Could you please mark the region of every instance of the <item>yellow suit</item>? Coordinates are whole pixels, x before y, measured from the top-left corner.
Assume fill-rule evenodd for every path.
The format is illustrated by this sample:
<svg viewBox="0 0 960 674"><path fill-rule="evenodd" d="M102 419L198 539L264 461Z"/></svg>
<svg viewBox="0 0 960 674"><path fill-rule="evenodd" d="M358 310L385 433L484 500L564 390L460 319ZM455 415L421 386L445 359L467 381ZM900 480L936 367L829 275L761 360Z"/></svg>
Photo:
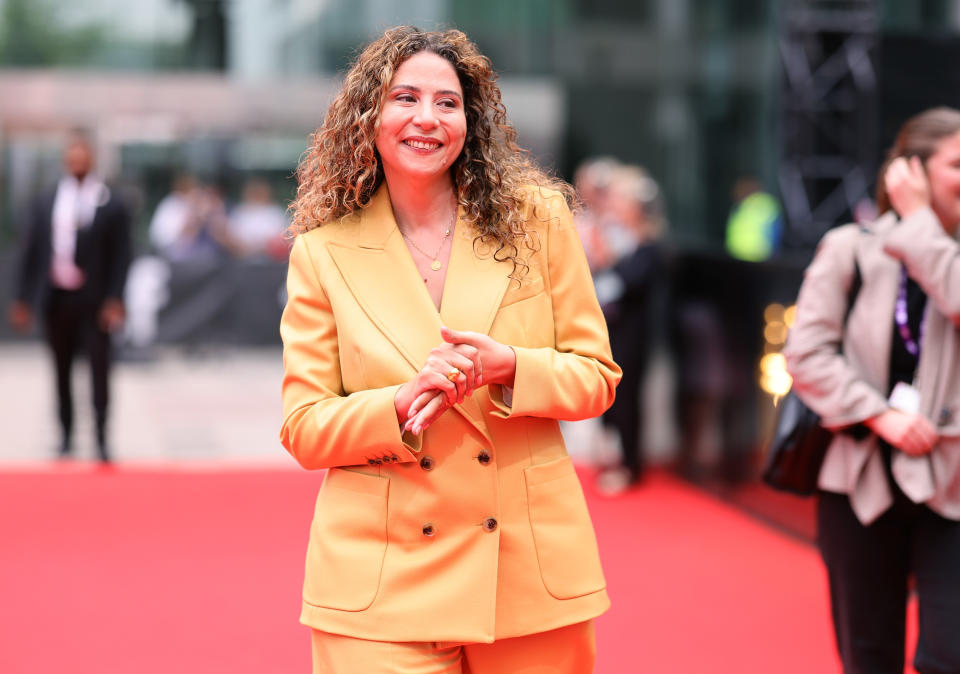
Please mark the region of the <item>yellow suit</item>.
<svg viewBox="0 0 960 674"><path fill-rule="evenodd" d="M306 469L330 468L318 496L308 547L301 622L316 629L370 640L399 641L485 642L544 631L594 618L609 607L594 534L582 493L556 421L597 416L611 404L621 372L611 357L606 329L575 228L560 194L532 189L527 227L541 242L520 285L508 279L513 263L494 261L491 250L474 244L475 233L465 221L457 224L439 315L397 228L385 185L367 208L298 236L290 256L287 305L280 325L284 348L282 443ZM485 386L442 416L418 438L400 433L394 406L394 394L421 369L443 326L485 333L516 350L516 374L510 407L504 404L500 385Z"/></svg>

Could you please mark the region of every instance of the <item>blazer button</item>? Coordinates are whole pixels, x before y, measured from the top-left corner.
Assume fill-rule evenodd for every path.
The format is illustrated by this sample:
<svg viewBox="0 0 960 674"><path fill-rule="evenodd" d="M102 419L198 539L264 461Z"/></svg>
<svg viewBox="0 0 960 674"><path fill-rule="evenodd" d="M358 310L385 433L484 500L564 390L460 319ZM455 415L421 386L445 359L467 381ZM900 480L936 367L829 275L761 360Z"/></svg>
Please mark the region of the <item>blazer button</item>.
<svg viewBox="0 0 960 674"><path fill-rule="evenodd" d="M422 534L427 537L431 537L435 536L436 532L436 527L432 523L428 523L423 525L422 530Z"/></svg>
<svg viewBox="0 0 960 674"><path fill-rule="evenodd" d="M368 459L367 460L367 464L372 465L376 465L377 461L374 459L370 458Z"/></svg>
<svg viewBox="0 0 960 674"><path fill-rule="evenodd" d="M498 524L497 520L493 517L489 517L483 520L482 526L485 532L493 532L497 528Z"/></svg>
<svg viewBox="0 0 960 674"><path fill-rule="evenodd" d="M383 463L383 459L382 458L378 458L376 459L375 460L375 464L380 465Z"/></svg>
<svg viewBox="0 0 960 674"><path fill-rule="evenodd" d="M485 449L478 454L477 459L480 464L485 465L489 464L492 458L490 453Z"/></svg>
<svg viewBox="0 0 960 674"><path fill-rule="evenodd" d="M424 471L428 471L432 470L435 466L435 460L430 456L426 455L420 458L419 465Z"/></svg>
<svg viewBox="0 0 960 674"><path fill-rule="evenodd" d="M400 457L399 456L394 454L389 457L389 461L393 463L399 462L400 461Z"/></svg>

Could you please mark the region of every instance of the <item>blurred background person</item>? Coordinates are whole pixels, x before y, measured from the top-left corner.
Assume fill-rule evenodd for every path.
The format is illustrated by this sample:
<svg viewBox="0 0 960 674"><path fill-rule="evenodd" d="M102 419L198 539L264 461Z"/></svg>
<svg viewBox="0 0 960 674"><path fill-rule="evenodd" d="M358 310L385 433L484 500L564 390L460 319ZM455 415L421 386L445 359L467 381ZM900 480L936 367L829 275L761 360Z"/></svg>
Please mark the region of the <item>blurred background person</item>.
<svg viewBox="0 0 960 674"><path fill-rule="evenodd" d="M252 178L246 182L243 188L241 201L230 211L228 221L228 236L233 254L243 258L267 257L280 260L286 259L288 244L284 234L289 224L285 210L274 200L270 184L262 178Z"/></svg>
<svg viewBox="0 0 960 674"><path fill-rule="evenodd" d="M225 202L220 191L215 185L198 182L192 175L182 174L175 178L172 191L159 202L150 224L150 241L159 254L171 262L214 262L223 257L230 248Z"/></svg>
<svg viewBox="0 0 960 674"><path fill-rule="evenodd" d="M763 190L758 180L750 175L736 180L733 189L734 206L727 221L725 239L726 248L729 254L740 260L756 262L763 261L771 257L778 249L781 237L782 223L781 211L777 200L774 196Z"/></svg>
<svg viewBox="0 0 960 674"><path fill-rule="evenodd" d="M574 185L582 205L575 218L577 227L591 271L594 274L610 266L613 261L612 252L604 234L604 222L610 219L609 208L609 190L614 174L621 164L613 157L598 157L586 160L579 165L574 176Z"/></svg>
<svg viewBox="0 0 960 674"><path fill-rule="evenodd" d="M167 259L176 260L186 256L189 243L185 235L193 214L197 184L194 175L181 173L174 177L171 191L158 202L149 226L149 239L155 250Z"/></svg>
<svg viewBox="0 0 960 674"><path fill-rule="evenodd" d="M54 360L61 439L58 452L62 458L71 455L74 418L71 373L75 353L82 348L88 356L91 370L97 453L102 462L108 462L107 427L111 333L119 329L124 321L123 291L131 255L130 222L126 207L94 172L94 150L90 137L76 131L68 140L63 155L64 174L55 188L38 198L25 225L14 300L10 310L10 321L16 330L23 332L29 328L33 314L31 306L38 294L47 340Z"/></svg>
<svg viewBox="0 0 960 674"><path fill-rule="evenodd" d="M914 116L902 127L879 173L877 203L881 218L866 226L854 224L832 230L823 240L805 276L798 300L796 321L784 350L797 394L822 418L823 426L837 430L819 474L818 541L828 573L837 645L847 674L903 672L905 620L910 577L914 578L919 604L919 637L914 664L919 673L960 672L960 421L960 242L960 110L938 107ZM848 296L858 274L862 285L848 314Z"/></svg>
<svg viewBox="0 0 960 674"><path fill-rule="evenodd" d="M614 358L623 370L623 377L614 403L602 417L604 425L614 429L620 441L621 457L620 465L603 471L597 477L597 487L608 493L616 493L641 480L645 467L642 443L644 432L641 390L657 332L663 323L662 298L665 282L663 253L659 241L666 224L659 186L644 169L636 166L620 166L611 175L608 199L609 216L602 231L613 261L611 267L595 275L595 285L608 327Z"/></svg>

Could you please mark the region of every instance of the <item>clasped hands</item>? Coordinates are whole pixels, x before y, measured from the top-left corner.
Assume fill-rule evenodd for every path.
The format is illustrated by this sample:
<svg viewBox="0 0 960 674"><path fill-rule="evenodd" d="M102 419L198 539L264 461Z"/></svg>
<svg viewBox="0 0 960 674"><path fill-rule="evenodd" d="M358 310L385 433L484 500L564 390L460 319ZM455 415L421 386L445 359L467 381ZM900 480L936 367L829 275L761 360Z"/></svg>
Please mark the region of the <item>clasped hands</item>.
<svg viewBox="0 0 960 674"><path fill-rule="evenodd" d="M444 327L440 330L443 343L432 349L423 367L413 379L401 386L395 397L395 410L403 431L418 435L452 406L461 402L482 385L501 384L512 386L516 367L516 358L513 349L481 333L454 330Z"/></svg>

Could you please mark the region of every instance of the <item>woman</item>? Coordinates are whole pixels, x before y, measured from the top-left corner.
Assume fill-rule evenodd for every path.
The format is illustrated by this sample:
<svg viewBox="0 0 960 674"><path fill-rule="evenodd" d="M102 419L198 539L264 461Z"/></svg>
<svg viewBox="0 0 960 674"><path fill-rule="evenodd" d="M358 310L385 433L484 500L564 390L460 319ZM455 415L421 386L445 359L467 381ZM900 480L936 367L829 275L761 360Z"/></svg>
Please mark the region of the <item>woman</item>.
<svg viewBox="0 0 960 674"><path fill-rule="evenodd" d="M643 408L641 391L653 346L655 332L664 322L658 313L662 303L662 283L665 272L662 248L659 240L665 227L661 194L658 184L639 166L623 166L613 172L608 200L612 217L606 233L617 249L617 258L609 268L595 275L595 286L610 332L612 352L623 373L616 400L603 416L603 424L618 434L621 451L621 465L604 470L597 476L597 488L609 495L620 493L641 481L646 466L643 447Z"/></svg>
<svg viewBox="0 0 960 674"><path fill-rule="evenodd" d="M557 420L597 416L611 404L620 372L611 358L606 330L567 204L572 190L535 168L516 147L489 61L458 31L429 33L406 27L389 30L357 57L299 169L300 187L293 207L296 236L288 274L288 301L281 324L284 352L282 443L306 469L329 468L319 494L308 548L301 620L312 628L314 672L592 672L593 618L609 607L595 539L577 478L562 441Z"/></svg>
<svg viewBox="0 0 960 674"><path fill-rule="evenodd" d="M785 352L798 394L837 434L828 451L819 477L818 540L828 572L835 631L845 673L903 672L905 615L909 577L913 575L919 600L920 632L914 667L923 674L960 672L960 480L960 243L956 240L960 214L960 111L938 107L910 119L901 130L878 179L878 220L862 229L853 224L828 232L807 272L798 299L797 316ZM848 313L848 297L857 295Z"/></svg>

